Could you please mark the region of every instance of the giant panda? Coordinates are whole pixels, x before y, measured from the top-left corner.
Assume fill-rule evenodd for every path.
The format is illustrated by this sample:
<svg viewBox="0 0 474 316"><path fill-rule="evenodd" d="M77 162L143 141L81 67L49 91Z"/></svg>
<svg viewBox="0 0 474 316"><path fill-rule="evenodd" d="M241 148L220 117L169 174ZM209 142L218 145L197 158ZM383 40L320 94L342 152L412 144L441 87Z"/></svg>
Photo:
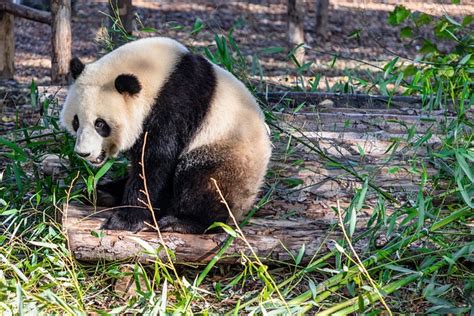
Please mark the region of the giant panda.
<svg viewBox="0 0 474 316"><path fill-rule="evenodd" d="M131 166L127 178L105 185L109 193L114 192L119 207L104 223L101 229L140 231L147 222L152 223L152 215L143 203L146 199L143 193L144 185L141 162L143 156L145 175L148 192L161 231L170 231L182 233L203 233L214 221L227 222L229 215L211 179L215 179L234 216L239 220L251 208L263 180L271 154L271 145L263 114L254 98L244 85L230 73L201 56L191 53L185 46L170 38L157 37L137 40L126 44L87 65L74 57L70 63L70 71L73 79L60 115L60 121L63 127L76 137L74 152L93 166L99 167L110 157L115 157L121 152L128 152Z"/></svg>

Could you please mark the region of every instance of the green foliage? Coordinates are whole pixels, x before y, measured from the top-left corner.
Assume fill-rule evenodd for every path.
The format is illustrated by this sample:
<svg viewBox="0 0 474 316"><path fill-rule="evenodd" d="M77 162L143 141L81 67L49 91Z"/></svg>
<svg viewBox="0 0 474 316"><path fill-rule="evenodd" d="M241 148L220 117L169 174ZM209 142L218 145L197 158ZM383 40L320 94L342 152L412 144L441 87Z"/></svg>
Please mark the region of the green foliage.
<svg viewBox="0 0 474 316"><path fill-rule="evenodd" d="M394 11L389 14L388 20L389 24L394 25L398 25L405 21L409 16L410 15L410 11L403 6L401 5L397 5L394 10Z"/></svg>
<svg viewBox="0 0 474 316"><path fill-rule="evenodd" d="M258 88L250 78L254 76L262 76L261 69L258 59L255 55L251 58L251 62L249 64L249 59L241 51L233 35L234 28L232 28L224 35L214 34L214 45L204 48L203 53L211 62L221 66L233 74L242 81L243 81L250 90L254 91Z"/></svg>
<svg viewBox="0 0 474 316"><path fill-rule="evenodd" d="M400 29L400 36L407 40L422 43L419 49L420 56L401 65L392 71L393 76L403 73L403 81L400 82L405 90L405 94L420 94L432 97L439 93L435 90L444 90L450 93L442 93L451 101L463 99L467 96L462 95L466 88L472 89L474 74L474 35L471 28L472 16L467 16L460 22L446 14L441 19L434 19L425 13L413 12L401 6L397 6L389 16L388 21L394 25L405 24ZM447 99L441 100L437 97L430 106L440 107L442 103L446 105ZM442 42L449 50L441 50L434 42ZM422 28L431 30L429 37L423 36Z"/></svg>

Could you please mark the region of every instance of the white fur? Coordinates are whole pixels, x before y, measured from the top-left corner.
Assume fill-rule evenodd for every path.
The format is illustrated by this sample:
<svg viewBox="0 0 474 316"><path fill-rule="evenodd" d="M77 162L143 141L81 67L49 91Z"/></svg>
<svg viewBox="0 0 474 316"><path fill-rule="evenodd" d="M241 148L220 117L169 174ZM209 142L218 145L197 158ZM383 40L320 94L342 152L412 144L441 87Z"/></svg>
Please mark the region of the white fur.
<svg viewBox="0 0 474 316"><path fill-rule="evenodd" d="M264 127L263 120L263 114L253 97L244 85L229 72L215 65L214 70L216 75L217 87L212 102L210 110L205 119L203 125L188 147L187 151L190 151L201 146L231 139L240 140L258 138L255 140L260 141L260 136Z"/></svg>
<svg viewBox="0 0 474 316"><path fill-rule="evenodd" d="M77 132L76 145L76 151L91 153L87 160L94 161L104 149L108 156L116 156L118 152L127 150L134 144L142 131L142 123L149 112L159 91L174 67L180 54L187 52L186 48L178 42L168 38L148 38L129 43L115 50L93 63L87 65L82 73L70 88L60 118L61 124L73 134L72 122L74 115L78 115L80 126ZM114 87L115 78L121 74L135 74L143 88L137 96L120 95ZM107 138L102 138L95 132L94 123L97 118L102 118L109 124L112 130L112 135Z"/></svg>

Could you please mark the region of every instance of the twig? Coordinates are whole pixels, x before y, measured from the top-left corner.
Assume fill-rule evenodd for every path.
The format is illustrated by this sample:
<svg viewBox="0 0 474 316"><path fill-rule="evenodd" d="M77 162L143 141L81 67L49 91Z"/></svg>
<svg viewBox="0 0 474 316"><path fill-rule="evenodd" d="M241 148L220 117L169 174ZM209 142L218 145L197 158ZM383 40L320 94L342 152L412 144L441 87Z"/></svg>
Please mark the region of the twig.
<svg viewBox="0 0 474 316"><path fill-rule="evenodd" d="M163 238L159 227L156 218L153 207L151 202L147 185L146 175L145 171L144 156L147 140L148 132L145 132L144 137L141 155L141 159L140 163L141 167L141 172L140 177L143 179L144 189L140 190L145 196L147 201L145 204L148 209L151 213L153 221L154 227L158 234L160 241L164 248L165 253L169 262L171 268L176 277L176 281L181 285L180 278L174 266L171 256L170 256L168 247Z"/></svg>

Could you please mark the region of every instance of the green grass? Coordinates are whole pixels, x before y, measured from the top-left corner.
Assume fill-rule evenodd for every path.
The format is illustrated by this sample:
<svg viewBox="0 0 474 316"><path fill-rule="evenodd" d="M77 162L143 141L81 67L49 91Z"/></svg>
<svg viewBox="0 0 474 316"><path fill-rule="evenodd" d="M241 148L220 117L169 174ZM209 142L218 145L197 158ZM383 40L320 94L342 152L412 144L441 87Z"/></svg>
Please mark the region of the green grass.
<svg viewBox="0 0 474 316"><path fill-rule="evenodd" d="M247 313L265 314L314 313L344 315L355 312L379 315L385 308L381 301L393 312L472 313L472 296L474 291L472 226L474 189L473 107L474 99L472 74L474 61L472 45L462 46L460 40L467 30L444 17L444 31L436 24L432 27L442 36L455 36L461 46L449 54L427 49L423 59L410 63L395 56L372 78L364 79L349 75L349 80L328 88L333 92L374 91L391 96L401 89L403 94L420 96L426 110L451 106L457 116L445 127L440 147L428 152L426 160L438 168L439 173L431 176L425 170L424 162L413 158L411 167L420 179L419 193L411 199L398 199L374 185L369 178L327 154L308 138L292 136L285 153L291 157L296 143L304 146L317 158L358 178L362 189L355 189L352 202L347 209L336 209L347 232L346 238L335 241L332 250L308 254L310 262L303 265L304 244L291 263L265 262L260 257L241 255L241 264L232 266L220 264L219 260L235 239L246 239L241 231L228 228L229 236L216 257L207 265L194 267L174 265L157 257L153 264L145 266L131 259L129 269L123 269L125 262L108 262L86 263L76 261L69 251L66 238L58 222L64 201L93 198L94 186L103 177L116 177L124 174L127 162L123 157L94 171L72 153L74 140L58 127L58 101L38 94L35 84L31 85L31 108L44 114L27 125L20 120L22 111L19 107L15 128L0 138L2 168L0 190L0 314L71 314L84 315L94 312L104 315L127 313L145 314L170 313L236 314ZM215 44L202 51L210 60L233 72L255 92L262 89L261 69L255 56L249 60L240 50L231 32L215 36ZM251 214L273 199L273 190L300 184L271 170L263 196ZM40 162L45 154L54 154L66 159L70 165L65 173L46 175L41 171ZM368 192L378 196L378 205L364 232L355 230L359 212L364 206ZM114 290L115 282L128 277L136 284L135 296L127 297ZM268 111L267 120L273 127L273 137L289 135L290 125L287 129ZM302 78L312 75L317 83L325 77L311 73L311 65L295 65L294 73ZM367 251L356 255L349 245L365 238L369 241ZM414 131L407 129L406 139L416 148L426 143L430 134L418 140L413 139ZM400 7L390 23L399 24L410 18ZM387 234L388 242L380 247L375 243L381 232ZM189 32L195 35L203 29L202 22L197 21ZM319 85L313 81L313 87L305 87L302 79L294 90L314 89ZM394 213L388 213L387 208L398 204ZM414 23L421 17L413 14ZM120 33L120 24L114 24ZM114 47L108 41L106 47Z"/></svg>

